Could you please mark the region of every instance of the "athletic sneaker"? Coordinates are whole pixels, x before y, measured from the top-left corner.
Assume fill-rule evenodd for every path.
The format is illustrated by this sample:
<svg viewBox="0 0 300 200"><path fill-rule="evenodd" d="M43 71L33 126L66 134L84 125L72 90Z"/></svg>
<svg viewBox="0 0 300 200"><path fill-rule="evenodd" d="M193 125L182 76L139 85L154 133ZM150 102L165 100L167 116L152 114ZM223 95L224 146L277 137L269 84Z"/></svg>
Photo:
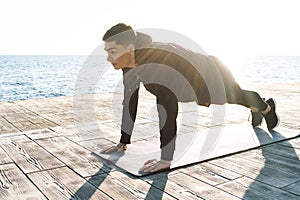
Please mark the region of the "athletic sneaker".
<svg viewBox="0 0 300 200"><path fill-rule="evenodd" d="M257 126L261 125L263 117L262 113L260 112L262 111L255 112L251 111L252 121L252 123L251 123L253 127L257 127Z"/></svg>
<svg viewBox="0 0 300 200"><path fill-rule="evenodd" d="M278 117L276 113L276 108L275 101L271 98L266 101L271 108L271 110L265 115L264 116L265 119L267 124L267 128L270 130L271 130L277 126L279 121L278 118Z"/></svg>

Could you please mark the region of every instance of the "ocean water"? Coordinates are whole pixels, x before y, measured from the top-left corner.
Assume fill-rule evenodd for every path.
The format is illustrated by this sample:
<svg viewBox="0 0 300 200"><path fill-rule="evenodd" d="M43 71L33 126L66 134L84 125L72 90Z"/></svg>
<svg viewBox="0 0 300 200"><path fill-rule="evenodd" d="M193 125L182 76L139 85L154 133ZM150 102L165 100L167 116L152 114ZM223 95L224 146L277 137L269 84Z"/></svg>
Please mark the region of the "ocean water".
<svg viewBox="0 0 300 200"><path fill-rule="evenodd" d="M245 59L239 71L239 75L244 81L249 84L254 83L263 83L292 81L300 81L300 56L255 56L257 57L252 57Z"/></svg>
<svg viewBox="0 0 300 200"><path fill-rule="evenodd" d="M74 95L75 87L76 82L87 58L86 56L0 56L0 102L8 101L61 96L69 96ZM269 82L300 81L300 57L293 56L289 57L284 56L253 57L246 60L233 74L239 73L237 80L242 80L248 84L256 83ZM94 88L93 93L113 92L122 80L122 72L114 70L103 58L99 60L99 66L103 65L103 73Z"/></svg>
<svg viewBox="0 0 300 200"><path fill-rule="evenodd" d="M61 96L67 96L74 95L75 89L75 85L78 80L78 76L81 69L85 66L86 56L0 56L0 102L6 101L21 100L36 98L43 98ZM106 72L101 78L101 80L97 86L93 87L93 93L110 92L115 88L122 76L121 71L116 71L111 67L105 66ZM99 58L100 62L104 62L104 58ZM108 65L108 63L103 63L104 65Z"/></svg>

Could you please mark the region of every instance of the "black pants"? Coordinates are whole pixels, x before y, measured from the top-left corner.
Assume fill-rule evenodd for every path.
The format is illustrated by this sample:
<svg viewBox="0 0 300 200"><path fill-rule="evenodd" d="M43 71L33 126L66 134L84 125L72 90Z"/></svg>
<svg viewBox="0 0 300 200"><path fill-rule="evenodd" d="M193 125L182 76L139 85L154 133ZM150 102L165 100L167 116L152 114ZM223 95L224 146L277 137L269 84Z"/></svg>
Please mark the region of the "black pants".
<svg viewBox="0 0 300 200"><path fill-rule="evenodd" d="M247 107L247 108L254 107L258 108L259 111L263 111L267 108L268 104L264 101L258 93L254 91L244 90L241 89L239 85L235 81L231 86L225 85L226 94L227 100L226 98L226 103L233 104L241 105Z"/></svg>
<svg viewBox="0 0 300 200"><path fill-rule="evenodd" d="M157 106L159 117L160 132L161 152L161 159L168 160L172 160L174 154L177 129L177 125L176 120L178 113L178 101L175 95L171 92L165 92L165 94L157 97ZM237 88L235 89L236 95L227 95L227 103L231 104L235 104L244 106L248 108L252 107L256 107L261 111L267 109L267 103L262 99L258 93L253 91L243 90Z"/></svg>
<svg viewBox="0 0 300 200"><path fill-rule="evenodd" d="M254 107L258 108L259 111L263 111L267 108L268 104L263 100L257 92L245 90L242 90L242 98L235 102L233 103L240 105L250 108L250 107ZM227 102L230 103L232 102Z"/></svg>

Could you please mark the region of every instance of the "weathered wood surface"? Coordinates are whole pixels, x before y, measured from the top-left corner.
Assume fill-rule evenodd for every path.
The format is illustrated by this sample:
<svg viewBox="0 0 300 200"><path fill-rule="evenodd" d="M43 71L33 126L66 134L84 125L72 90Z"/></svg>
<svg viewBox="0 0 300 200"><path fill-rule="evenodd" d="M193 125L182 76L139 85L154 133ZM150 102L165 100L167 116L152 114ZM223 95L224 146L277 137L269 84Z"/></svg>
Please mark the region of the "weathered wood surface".
<svg viewBox="0 0 300 200"><path fill-rule="evenodd" d="M59 168L28 174L29 177L45 195L50 199L107 199L111 199L105 193L96 188L88 182L87 182L80 176L70 169L66 167L61 167L63 168ZM79 188L83 188L80 190L79 192Z"/></svg>
<svg viewBox="0 0 300 200"><path fill-rule="evenodd" d="M9 164L0 165L0 198L1 200L12 199L46 199L44 195L33 185L30 181L18 168L15 164L11 163Z"/></svg>
<svg viewBox="0 0 300 200"><path fill-rule="evenodd" d="M0 199L165 199L300 199L300 137L237 154L166 172L159 173L141 178L137 178L118 170L108 167L90 153L119 141L120 113L112 111L111 99L113 94L94 96L94 114L85 109L74 115L73 97L62 97L46 99L35 99L23 101L7 102L0 103ZM263 95L273 96L277 101L278 109L281 119L281 126L300 132L299 120L300 116L300 109L297 104L300 100L299 94L300 82L282 84L262 85L254 89ZM155 101L153 96L142 94L145 100L139 104L138 115L133 142L158 137L157 119ZM200 116L192 116L193 108L188 106L184 109L180 108L179 123L181 119L180 115L185 114L189 117L199 117L199 124L189 123L178 125L183 134L196 129L201 130L205 127L212 126L210 118L211 114L211 108L198 107ZM229 105L226 110L225 125L246 122L250 111L239 106ZM121 102L122 98L117 97L116 101ZM117 110L121 108L113 108Z"/></svg>
<svg viewBox="0 0 300 200"><path fill-rule="evenodd" d="M98 173L104 173L104 171L99 168L103 168L103 164L97 160L97 158L91 154L91 152L63 137L55 137L53 138L46 139L40 140L35 141L44 148L48 150L54 157L59 158L62 162L68 166L74 171L84 177L90 176L95 174Z"/></svg>
<svg viewBox="0 0 300 200"><path fill-rule="evenodd" d="M7 139L6 137L6 140L0 142L0 145L13 161L20 167L23 172L28 173L63 166L64 164L33 141L26 138L22 140Z"/></svg>
<svg viewBox="0 0 300 200"><path fill-rule="evenodd" d="M8 155L1 147L0 145L0 159L1 157L0 161L0 165L12 162L12 161Z"/></svg>

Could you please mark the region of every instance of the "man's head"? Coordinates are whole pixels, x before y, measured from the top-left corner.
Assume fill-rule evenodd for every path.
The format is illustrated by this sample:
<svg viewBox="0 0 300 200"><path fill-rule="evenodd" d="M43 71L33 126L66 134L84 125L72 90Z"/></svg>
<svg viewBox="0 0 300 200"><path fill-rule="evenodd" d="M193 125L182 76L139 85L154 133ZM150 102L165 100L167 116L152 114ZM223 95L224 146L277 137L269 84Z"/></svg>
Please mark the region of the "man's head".
<svg viewBox="0 0 300 200"><path fill-rule="evenodd" d="M133 31L132 27L127 25L123 23L120 23L110 28L104 35L102 39L105 43L105 51L107 51L108 55L107 60L113 65L116 70L126 67L133 67L135 66L134 55L134 51L135 47L134 44L136 39L136 35L134 29Z"/></svg>

